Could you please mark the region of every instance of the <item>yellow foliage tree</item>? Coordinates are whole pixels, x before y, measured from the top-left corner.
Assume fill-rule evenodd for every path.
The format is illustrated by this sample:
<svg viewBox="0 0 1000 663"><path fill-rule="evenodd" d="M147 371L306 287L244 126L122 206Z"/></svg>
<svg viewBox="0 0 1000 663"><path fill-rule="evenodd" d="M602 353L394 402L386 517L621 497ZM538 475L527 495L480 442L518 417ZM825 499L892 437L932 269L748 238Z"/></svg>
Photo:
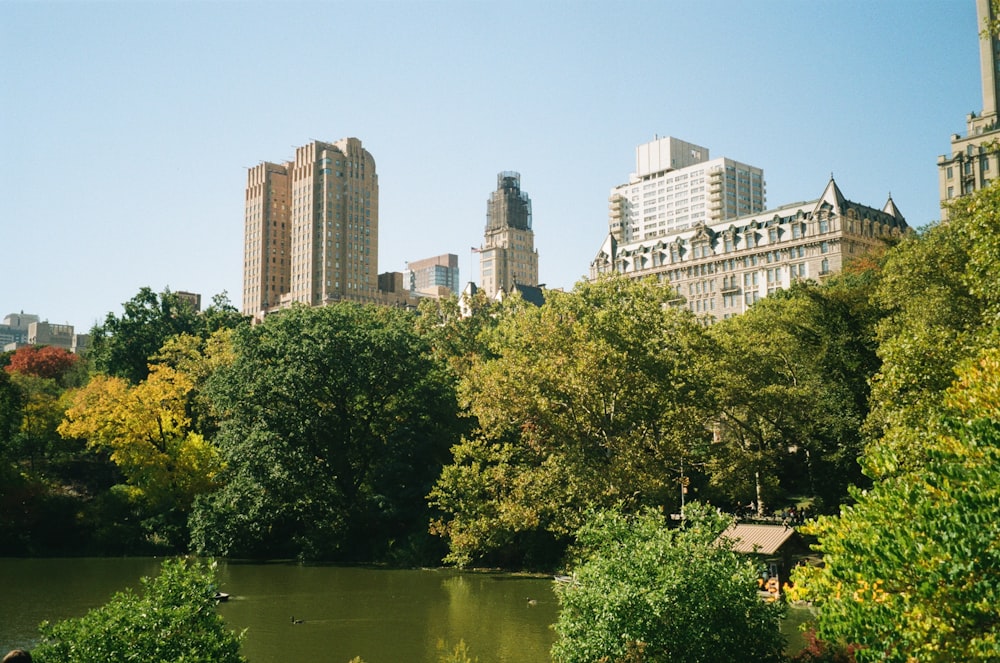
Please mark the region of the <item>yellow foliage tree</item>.
<svg viewBox="0 0 1000 663"><path fill-rule="evenodd" d="M150 506L189 510L195 496L214 487L214 479L221 468L221 461L215 448L191 427L191 421L185 410L188 397L194 385L190 376L169 366L153 364L147 379L134 386L125 379L98 375L78 391L58 430L63 437L86 439L90 447L108 450L112 461L119 467L126 479L131 497Z"/></svg>
<svg viewBox="0 0 1000 663"><path fill-rule="evenodd" d="M815 601L819 608L818 632L826 640L860 644L856 657L859 662L937 663L943 661L983 662L1000 660L1000 455L1000 349L990 348L958 366L958 378L944 394L944 432L922 432L926 460L917 467L880 479L869 492L856 491L856 504L843 508L838 517L820 517L806 531L817 536L825 563L822 568L800 567L793 574L797 596Z"/></svg>

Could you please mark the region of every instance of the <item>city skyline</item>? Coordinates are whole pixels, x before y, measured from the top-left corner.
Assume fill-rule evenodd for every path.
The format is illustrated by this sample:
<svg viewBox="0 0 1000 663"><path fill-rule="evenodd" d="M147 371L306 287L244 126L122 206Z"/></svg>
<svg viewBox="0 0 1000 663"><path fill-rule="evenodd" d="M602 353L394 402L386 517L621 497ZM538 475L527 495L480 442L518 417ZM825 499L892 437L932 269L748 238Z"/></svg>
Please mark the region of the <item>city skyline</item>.
<svg viewBox="0 0 1000 663"><path fill-rule="evenodd" d="M857 201L884 201L890 194L912 227L939 219L937 157L949 151L951 134L964 134L966 114L982 109L975 3L971 0L798 3L776 0L763 2L574 4L398 3L7 3L0 33L0 80L10 101L0 111L6 276L0 289L0 315L23 311L85 331L145 287L200 292L206 300L223 290L241 307L245 171L266 158L280 163L309 141L356 135L373 154L380 178L379 272L404 271L407 261L450 252L477 268L467 249L482 240L483 210L498 171L517 170L530 185L540 282L567 289L584 276L607 229L608 193L632 169L635 147L660 135L677 136L765 170L768 208L808 199L830 175Z"/></svg>

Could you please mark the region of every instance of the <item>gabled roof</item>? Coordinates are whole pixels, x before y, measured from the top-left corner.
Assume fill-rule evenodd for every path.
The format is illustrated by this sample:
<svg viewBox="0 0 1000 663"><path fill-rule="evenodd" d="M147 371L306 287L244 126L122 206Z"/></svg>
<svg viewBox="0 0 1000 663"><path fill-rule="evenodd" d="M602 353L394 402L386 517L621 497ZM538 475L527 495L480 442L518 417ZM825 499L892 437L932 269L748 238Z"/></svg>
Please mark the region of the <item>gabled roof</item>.
<svg viewBox="0 0 1000 663"><path fill-rule="evenodd" d="M847 205L847 201L840 190L832 176L829 181L826 188L817 203L816 210L818 211L823 204L826 203L835 210L836 215L842 214Z"/></svg>
<svg viewBox="0 0 1000 663"><path fill-rule="evenodd" d="M903 216L896 206L890 194L890 195L882 211L895 217L899 219L903 219Z"/></svg>
<svg viewBox="0 0 1000 663"><path fill-rule="evenodd" d="M735 523L725 530L717 539L717 544L725 539L731 541L735 552L768 555L773 555L796 533L794 529L781 525Z"/></svg>
<svg viewBox="0 0 1000 663"><path fill-rule="evenodd" d="M519 294L525 302L541 307L545 300L543 289L538 286L531 286L514 283L508 291L500 290L495 297L496 301L501 301L515 292Z"/></svg>

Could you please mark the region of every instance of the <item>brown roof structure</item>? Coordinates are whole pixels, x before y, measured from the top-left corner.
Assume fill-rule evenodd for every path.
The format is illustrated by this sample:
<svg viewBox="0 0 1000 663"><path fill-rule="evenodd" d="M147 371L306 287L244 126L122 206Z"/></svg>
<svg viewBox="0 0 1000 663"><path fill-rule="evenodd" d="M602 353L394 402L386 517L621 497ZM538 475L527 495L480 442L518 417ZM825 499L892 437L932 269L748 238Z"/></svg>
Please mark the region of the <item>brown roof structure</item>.
<svg viewBox="0 0 1000 663"><path fill-rule="evenodd" d="M732 542L732 548L735 552L765 555L775 555L796 533L793 528L781 525L737 523L727 528L717 539L716 544L725 539Z"/></svg>

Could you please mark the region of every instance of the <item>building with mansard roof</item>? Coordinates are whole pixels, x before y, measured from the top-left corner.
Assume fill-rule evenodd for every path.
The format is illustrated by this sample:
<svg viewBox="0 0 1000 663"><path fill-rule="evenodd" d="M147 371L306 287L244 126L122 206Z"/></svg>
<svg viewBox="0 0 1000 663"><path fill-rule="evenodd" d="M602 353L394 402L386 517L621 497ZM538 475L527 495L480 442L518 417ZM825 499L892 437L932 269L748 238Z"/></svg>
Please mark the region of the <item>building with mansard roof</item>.
<svg viewBox="0 0 1000 663"><path fill-rule="evenodd" d="M616 272L635 278L653 276L671 284L679 296L675 304L685 306L708 322L745 312L753 303L777 290L788 288L794 281L806 279L818 280L840 271L846 263L908 230L907 223L890 196L881 210L845 199L832 176L821 196L813 201L794 203L748 216L711 223L702 223L685 230L645 240L621 244L610 231L590 267L589 278L594 281L603 274Z"/></svg>

